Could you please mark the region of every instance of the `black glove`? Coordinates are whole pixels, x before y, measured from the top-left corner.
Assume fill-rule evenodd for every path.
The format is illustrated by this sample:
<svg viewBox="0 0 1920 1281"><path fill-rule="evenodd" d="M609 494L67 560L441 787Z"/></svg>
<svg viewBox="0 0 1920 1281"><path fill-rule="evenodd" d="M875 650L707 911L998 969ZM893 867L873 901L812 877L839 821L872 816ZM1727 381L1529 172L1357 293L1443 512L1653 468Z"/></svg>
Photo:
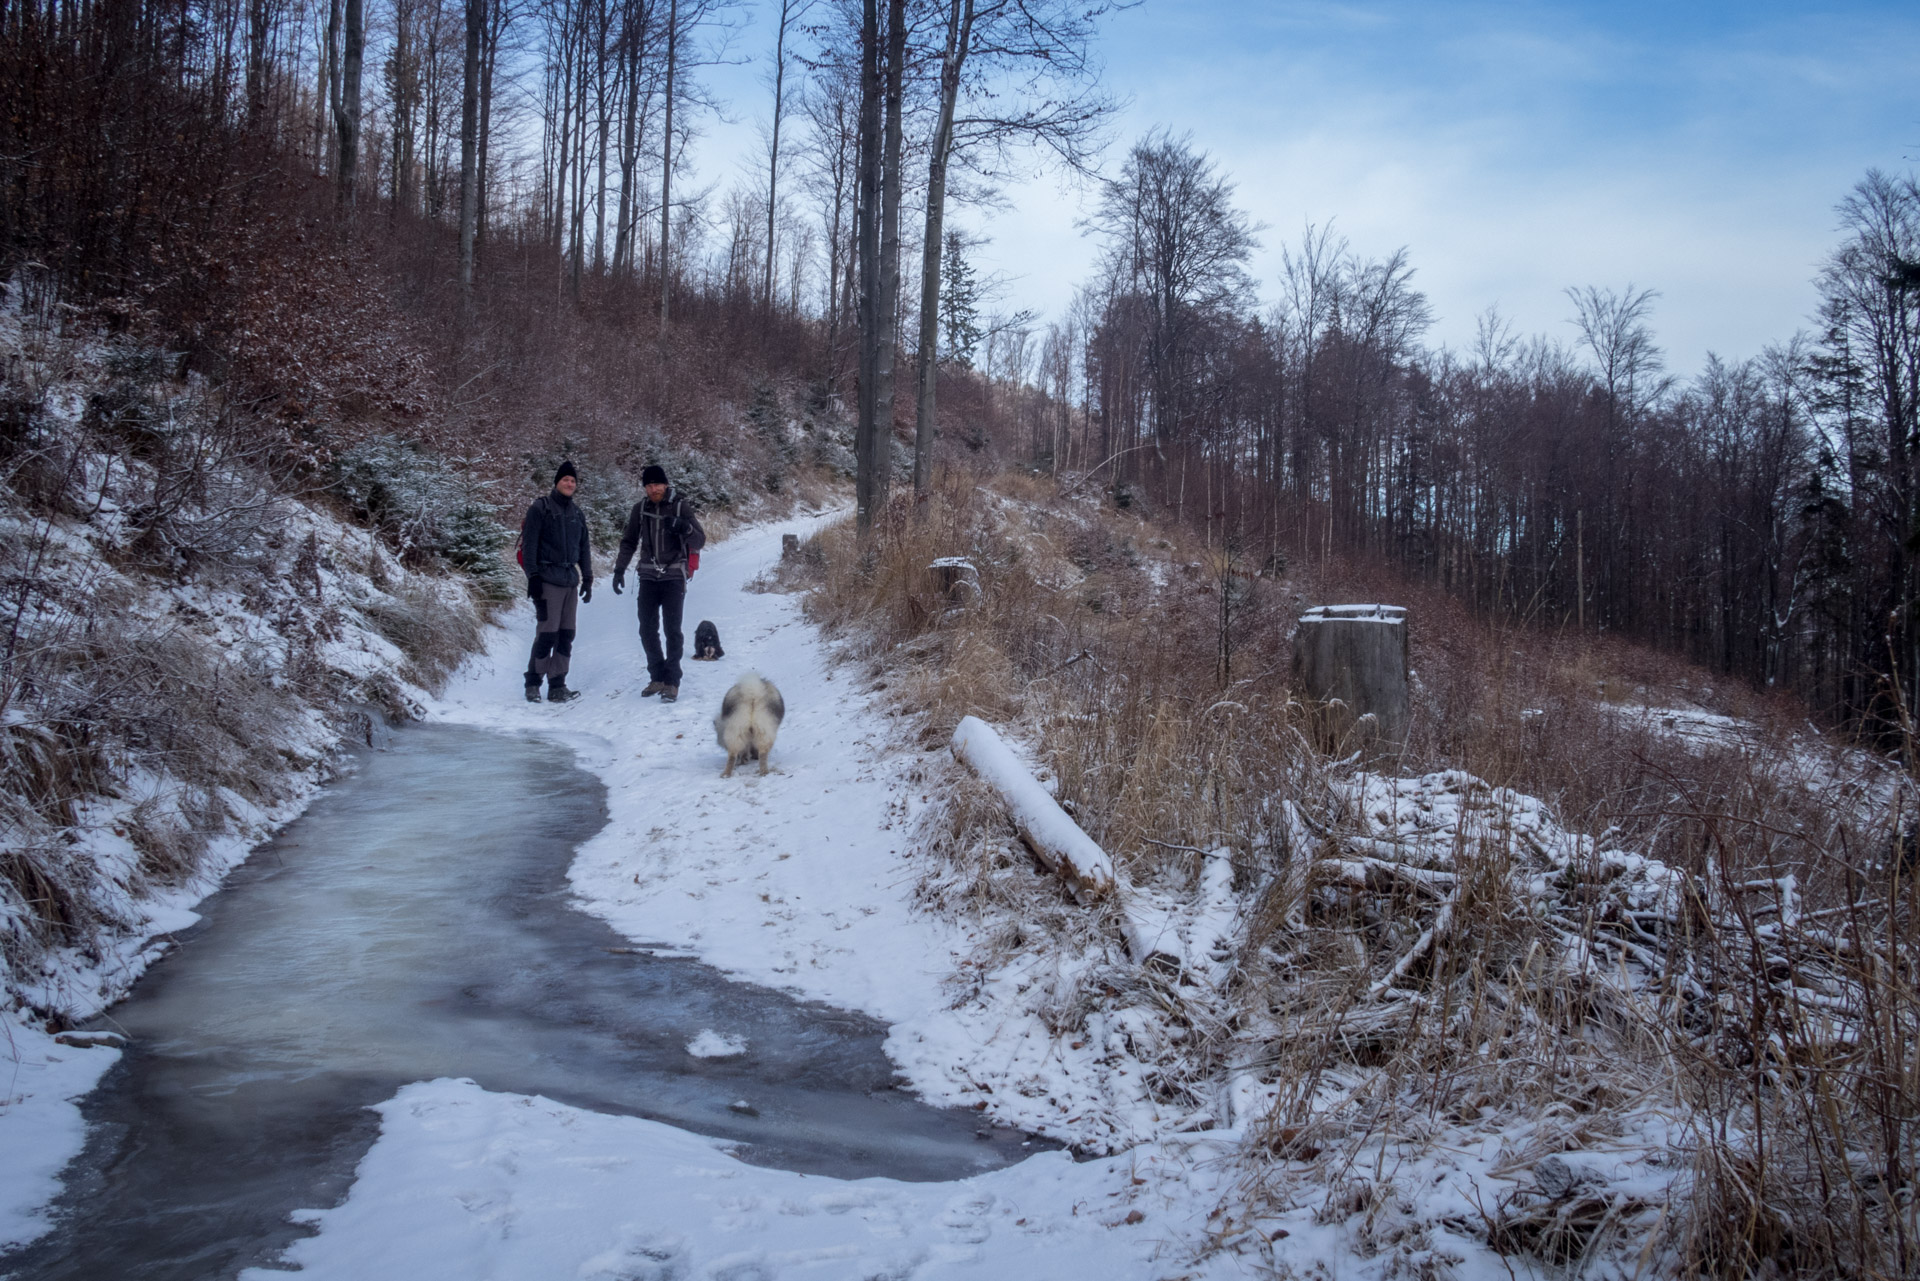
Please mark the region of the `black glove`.
<svg viewBox="0 0 1920 1281"><path fill-rule="evenodd" d="M625 569L617 569L613 574L611 582L612 589L615 594L621 594L623 590L625 575Z"/></svg>
<svg viewBox="0 0 1920 1281"><path fill-rule="evenodd" d="M541 597L541 580L536 576L529 576L527 580L527 597L537 600Z"/></svg>
<svg viewBox="0 0 1920 1281"><path fill-rule="evenodd" d="M590 603L592 592L592 581L589 579L583 581L580 590L580 601L583 603Z"/></svg>
<svg viewBox="0 0 1920 1281"><path fill-rule="evenodd" d="M548 603L543 592L533 597L537 621L542 623L548 620Z"/></svg>
<svg viewBox="0 0 1920 1281"><path fill-rule="evenodd" d="M670 526L671 530L675 535L683 538L691 532L692 525L689 519L683 515L675 517Z"/></svg>

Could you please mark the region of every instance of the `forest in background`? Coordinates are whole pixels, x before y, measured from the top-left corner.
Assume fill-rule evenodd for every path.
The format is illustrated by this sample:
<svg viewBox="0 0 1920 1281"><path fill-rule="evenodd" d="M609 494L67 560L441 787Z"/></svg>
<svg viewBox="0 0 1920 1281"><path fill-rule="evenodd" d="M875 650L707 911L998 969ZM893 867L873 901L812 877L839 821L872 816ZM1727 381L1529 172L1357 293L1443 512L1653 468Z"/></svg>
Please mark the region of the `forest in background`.
<svg viewBox="0 0 1920 1281"><path fill-rule="evenodd" d="M1490 309L1468 353L1426 345L1432 315L1406 249L1371 258L1324 225L1299 234L1271 297L1244 270L1262 227L1208 157L1183 138L1151 134L1097 176L1111 110L1094 53L1101 10L964 1L780 4L765 103L765 170L723 190L695 185L687 156L720 105L700 80L745 12L707 0L390 0L112 0L11 3L0 16L0 225L10 280L55 282L63 300L226 381L231 411L270 428L283 466L312 475L340 447L393 432L498 480L562 444L628 470L665 444L738 458L777 483L784 447L742 424L788 413L832 420L865 388L859 419L891 428L890 446L853 431L854 468L884 491L912 442L916 492L925 493L936 448L1021 460L1197 529L1248 574L1345 555L1379 560L1505 619L1645 640L1738 679L1795 691L1834 723L1891 734L1915 708L1920 323L1920 194L1912 177L1873 172L1838 200L1841 235L1821 273L1817 328L1686 377L1664 368L1651 289L1569 288L1572 342L1516 334ZM990 200L995 181L1039 161L1087 174L1103 265L1066 316L998 315L944 206Z"/></svg>

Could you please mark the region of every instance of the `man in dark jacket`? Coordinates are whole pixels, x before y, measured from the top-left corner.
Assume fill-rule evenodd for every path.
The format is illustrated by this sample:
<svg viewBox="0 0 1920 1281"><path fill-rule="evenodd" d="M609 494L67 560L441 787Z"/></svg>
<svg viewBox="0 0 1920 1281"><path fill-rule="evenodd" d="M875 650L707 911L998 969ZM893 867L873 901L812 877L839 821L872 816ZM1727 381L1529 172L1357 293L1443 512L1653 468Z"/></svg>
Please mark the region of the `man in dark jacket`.
<svg viewBox="0 0 1920 1281"><path fill-rule="evenodd" d="M573 499L579 482L573 462L564 460L556 470L553 490L530 505L523 522L521 547L528 594L535 606L537 625L529 666L525 674L525 699L539 702L541 676L547 677L547 700L564 703L580 695L565 683L576 629L576 604L590 602L592 586L591 546L585 514Z"/></svg>
<svg viewBox="0 0 1920 1281"><path fill-rule="evenodd" d="M688 574L688 555L703 548L706 537L690 504L672 492L664 468L650 464L641 475L646 497L633 507L624 530L613 575L613 591L622 592L626 569L632 561L636 575L640 632L647 658L650 680L642 696L660 695L663 702L675 702L682 673L683 636L682 621ZM664 653L659 632L664 621Z"/></svg>

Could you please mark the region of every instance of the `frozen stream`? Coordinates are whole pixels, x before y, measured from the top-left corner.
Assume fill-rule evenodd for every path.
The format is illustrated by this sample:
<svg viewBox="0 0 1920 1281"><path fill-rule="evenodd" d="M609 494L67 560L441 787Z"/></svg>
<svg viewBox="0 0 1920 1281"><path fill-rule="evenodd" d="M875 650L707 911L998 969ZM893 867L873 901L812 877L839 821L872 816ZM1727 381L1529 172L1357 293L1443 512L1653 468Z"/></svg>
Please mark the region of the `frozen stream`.
<svg viewBox="0 0 1920 1281"><path fill-rule="evenodd" d="M303 1230L288 1222L291 1210L338 1203L377 1130L368 1108L410 1081L466 1076L487 1090L538 1094L597 1111L636 1115L743 1142L747 1161L809 1173L944 1180L1003 1166L1030 1152L1017 1133L981 1133L972 1115L931 1108L896 1090L878 1022L726 979L702 963L637 954L608 925L571 907L566 876L573 850L605 825L605 788L552 742L449 725L406 728L250 859L204 907L204 917L104 1021L132 1038L128 1051L84 1104L90 1141L68 1173L56 1232L0 1262L0 1274L18 1278L218 1278L270 1261ZM747 1041L743 1056L696 1058L686 1047L708 1029Z"/></svg>

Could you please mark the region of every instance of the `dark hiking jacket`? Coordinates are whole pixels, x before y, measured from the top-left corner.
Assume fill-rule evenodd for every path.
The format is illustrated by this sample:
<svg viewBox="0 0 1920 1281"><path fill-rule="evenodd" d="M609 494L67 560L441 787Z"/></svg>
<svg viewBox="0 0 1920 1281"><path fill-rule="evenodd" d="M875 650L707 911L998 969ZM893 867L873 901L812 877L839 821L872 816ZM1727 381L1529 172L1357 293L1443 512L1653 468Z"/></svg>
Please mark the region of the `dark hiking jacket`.
<svg viewBox="0 0 1920 1281"><path fill-rule="evenodd" d="M539 580L560 587L579 587L593 582L591 549L585 513L576 502L556 489L532 503L527 512L522 531L523 567L530 581Z"/></svg>
<svg viewBox="0 0 1920 1281"><path fill-rule="evenodd" d="M685 579L687 575L686 561L689 553L703 548L706 538L691 505L670 488L659 504L644 498L632 508L622 536L614 571L617 576L632 562L637 580Z"/></svg>

